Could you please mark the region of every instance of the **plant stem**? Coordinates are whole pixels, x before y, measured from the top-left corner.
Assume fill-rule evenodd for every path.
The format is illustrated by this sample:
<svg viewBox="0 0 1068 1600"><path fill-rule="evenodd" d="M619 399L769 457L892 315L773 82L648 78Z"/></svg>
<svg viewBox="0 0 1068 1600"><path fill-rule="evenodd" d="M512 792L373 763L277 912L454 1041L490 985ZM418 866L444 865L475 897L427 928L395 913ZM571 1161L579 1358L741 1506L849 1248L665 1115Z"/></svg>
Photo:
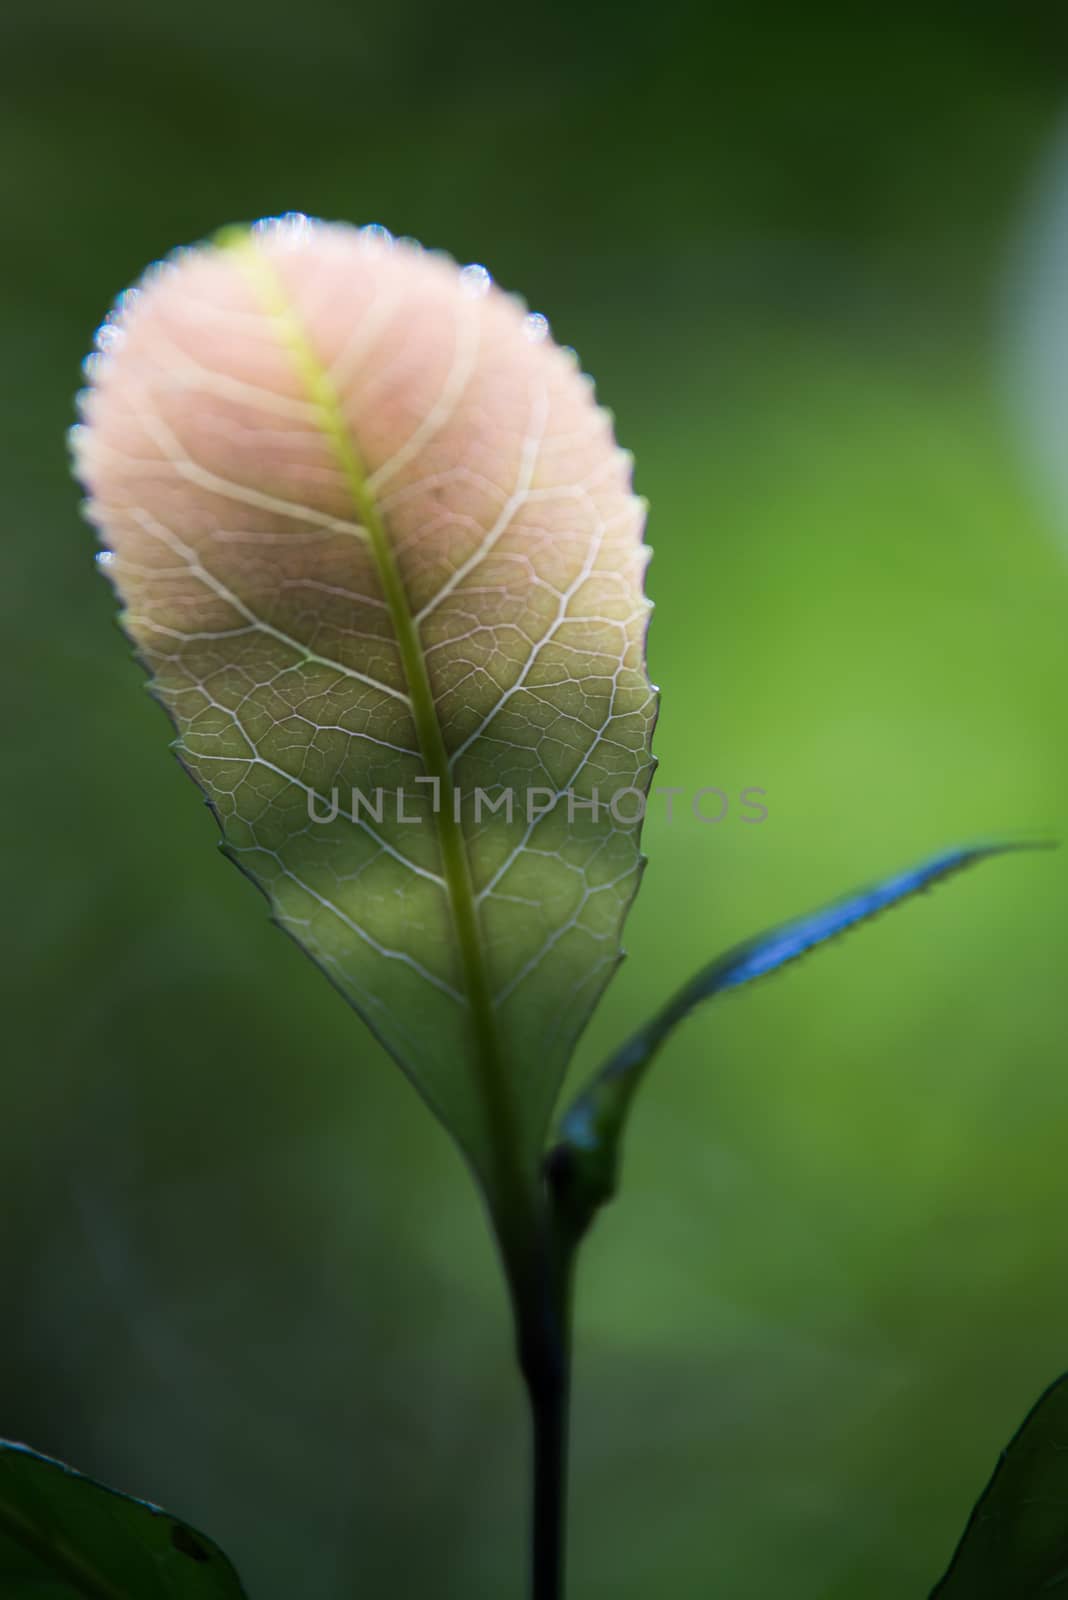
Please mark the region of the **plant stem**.
<svg viewBox="0 0 1068 1600"><path fill-rule="evenodd" d="M566 1585L566 1540L570 1371L566 1362L555 1380L529 1389L533 1434L533 1498L531 1544L531 1600L564 1600Z"/></svg>
<svg viewBox="0 0 1068 1600"><path fill-rule="evenodd" d="M566 1545L571 1363L571 1284L573 1257L570 1246L548 1231L537 1272L526 1280L526 1292L515 1294L520 1363L528 1395L532 1432L532 1495L529 1600L564 1600L566 1585Z"/></svg>

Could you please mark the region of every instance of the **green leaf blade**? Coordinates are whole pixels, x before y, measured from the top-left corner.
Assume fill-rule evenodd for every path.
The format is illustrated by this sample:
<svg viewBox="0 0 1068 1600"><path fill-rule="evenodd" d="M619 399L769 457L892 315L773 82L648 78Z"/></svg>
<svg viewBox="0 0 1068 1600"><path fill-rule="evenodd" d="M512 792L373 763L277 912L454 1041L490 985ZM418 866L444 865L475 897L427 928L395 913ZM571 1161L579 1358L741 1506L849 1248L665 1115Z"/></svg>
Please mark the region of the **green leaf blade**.
<svg viewBox="0 0 1068 1600"><path fill-rule="evenodd" d="M640 878L640 808L608 809L622 791L646 791L655 700L644 669L643 508L630 491L630 465L572 360L481 273L382 240L379 233L299 223L230 236L224 249L194 251L154 281L108 326L74 451L130 633L179 732L178 753L217 811L227 853L269 897L276 920L310 953L422 1090L491 1184L506 1165L533 1167L573 1043L619 959L619 930Z"/></svg>
<svg viewBox="0 0 1068 1600"><path fill-rule="evenodd" d="M0 1590L7 1600L96 1600L245 1600L245 1593L230 1562L214 1542L162 1509L111 1490L65 1465L19 1445L0 1441Z"/></svg>

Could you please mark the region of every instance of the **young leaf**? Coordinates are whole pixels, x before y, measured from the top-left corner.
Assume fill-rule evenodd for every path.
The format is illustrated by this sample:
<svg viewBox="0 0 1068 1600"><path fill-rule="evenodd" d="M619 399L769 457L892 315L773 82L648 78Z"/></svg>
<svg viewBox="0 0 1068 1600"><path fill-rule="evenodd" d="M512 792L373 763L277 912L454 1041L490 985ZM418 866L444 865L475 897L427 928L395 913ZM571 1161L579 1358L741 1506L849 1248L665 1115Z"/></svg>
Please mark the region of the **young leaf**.
<svg viewBox="0 0 1068 1600"><path fill-rule="evenodd" d="M732 948L696 974L649 1022L637 1031L594 1076L562 1118L557 1145L547 1160L565 1225L575 1237L585 1231L597 1210L616 1193L625 1123L635 1094L666 1037L703 1001L766 976L913 895L922 892L980 859L1035 845L1002 843L955 849Z"/></svg>
<svg viewBox="0 0 1068 1600"><path fill-rule="evenodd" d="M1002 1455L987 1488L976 1505L947 1572L931 1593L931 1600L1025 1600L1068 1591L1068 1375L1063 1375L1041 1396Z"/></svg>
<svg viewBox="0 0 1068 1600"><path fill-rule="evenodd" d="M7 1600L35 1600L46 1595L52 1600L82 1600L244 1600L244 1591L230 1562L210 1539L157 1507L112 1491L62 1464L19 1445L0 1441L0 1591Z"/></svg>
<svg viewBox="0 0 1068 1600"><path fill-rule="evenodd" d="M533 1170L571 1046L620 958L619 929L640 877L638 799L649 782L654 699L644 668L643 507L630 491L631 466L573 359L478 267L463 268L383 233L289 219L234 232L151 273L102 328L73 451L131 636L178 731L177 751L217 812L227 853L268 896L275 918L319 964L420 1087L492 1187L510 1165Z"/></svg>

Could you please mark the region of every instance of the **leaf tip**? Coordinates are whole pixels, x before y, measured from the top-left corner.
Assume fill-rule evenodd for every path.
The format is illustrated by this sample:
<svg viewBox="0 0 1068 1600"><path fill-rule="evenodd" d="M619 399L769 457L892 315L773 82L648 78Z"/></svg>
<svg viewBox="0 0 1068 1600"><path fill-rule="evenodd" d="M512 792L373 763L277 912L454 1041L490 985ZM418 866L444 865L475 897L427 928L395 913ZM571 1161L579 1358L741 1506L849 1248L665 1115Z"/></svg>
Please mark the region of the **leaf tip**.
<svg viewBox="0 0 1068 1600"><path fill-rule="evenodd" d="M252 236L252 225L245 223L226 224L217 230L211 237L211 244L216 248L222 251L228 251L243 248L249 243Z"/></svg>

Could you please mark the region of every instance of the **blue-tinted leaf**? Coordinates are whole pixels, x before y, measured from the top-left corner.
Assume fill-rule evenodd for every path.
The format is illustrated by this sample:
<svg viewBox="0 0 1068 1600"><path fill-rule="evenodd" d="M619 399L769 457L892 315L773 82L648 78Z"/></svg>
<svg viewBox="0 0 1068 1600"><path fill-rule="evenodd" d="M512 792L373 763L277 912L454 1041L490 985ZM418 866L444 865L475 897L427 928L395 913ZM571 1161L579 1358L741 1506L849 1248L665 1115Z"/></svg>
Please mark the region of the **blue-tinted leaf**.
<svg viewBox="0 0 1068 1600"><path fill-rule="evenodd" d="M229 1560L210 1539L159 1508L110 1490L66 1466L19 1445L0 1441L0 1594L7 1600L244 1600L244 1591Z"/></svg>
<svg viewBox="0 0 1068 1600"><path fill-rule="evenodd" d="M978 861L1015 850L1041 848L1032 843L993 843L952 850L734 947L697 973L651 1020L631 1036L577 1097L561 1122L559 1142L549 1159L557 1193L572 1230L583 1231L597 1209L613 1196L617 1185L623 1130L633 1097L655 1056L671 1032L704 1000L767 976L884 911Z"/></svg>
<svg viewBox="0 0 1068 1600"><path fill-rule="evenodd" d="M931 1600L1028 1600L1068 1594L1068 1375L1063 1376L1044 1392L1004 1452L991 1479L974 1510L947 1573L932 1592Z"/></svg>

